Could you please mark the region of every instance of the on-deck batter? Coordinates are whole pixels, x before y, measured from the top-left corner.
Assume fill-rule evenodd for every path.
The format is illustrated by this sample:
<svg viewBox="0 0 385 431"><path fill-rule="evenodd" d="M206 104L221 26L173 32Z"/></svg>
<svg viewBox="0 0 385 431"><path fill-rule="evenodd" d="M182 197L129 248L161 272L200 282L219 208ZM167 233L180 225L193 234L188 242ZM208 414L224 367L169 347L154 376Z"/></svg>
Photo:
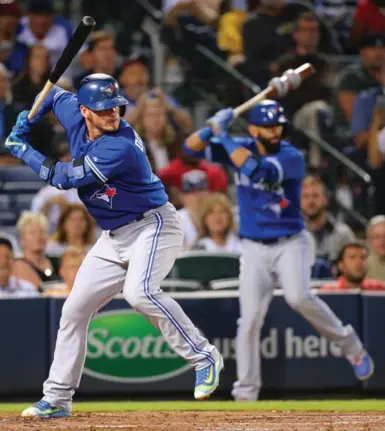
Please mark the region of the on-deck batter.
<svg viewBox="0 0 385 431"><path fill-rule="evenodd" d="M128 103L120 94L117 81L108 75L96 74L87 77L81 82L77 96L56 86L45 101L34 121L51 110L66 130L69 141L72 161L67 163L50 160L30 147L27 138L30 127L26 112L19 115L16 125L5 143L14 156L23 160L42 178L61 189L78 188L79 196L103 230L101 237L86 257L77 275L74 287L63 307L54 357L48 378L44 384L44 399L23 411L22 416L36 416L48 418L66 417L70 414L73 394L79 384L85 360L87 330L90 319L98 310L121 291L131 306L144 315L160 330L170 346L196 369L195 399L207 398L217 387L223 360L217 350L198 331L177 303L161 291L160 284L169 272L182 245L183 233L176 210L169 202L163 185L151 169L142 140L128 124L120 118L120 109Z"/></svg>
<svg viewBox="0 0 385 431"><path fill-rule="evenodd" d="M237 377L232 393L236 400L258 400L261 383L260 350L260 333L275 287L279 284L289 305L311 323L319 332L330 340L338 343L344 355L352 365L357 378L364 381L373 373L374 365L351 325L344 326L327 305L310 291L310 273L315 254L300 212L300 191L305 169L303 156L299 150L282 139L287 123L282 107L276 101L266 100L251 110L249 124L250 138L231 138L225 129L234 116L231 109L220 110L210 121L217 135L213 137L212 128L203 128L189 137L184 146L186 152L191 155L208 158L217 162L230 164L235 172L240 220L239 234L243 239L243 250L240 269L240 317L238 324L236 347Z"/></svg>

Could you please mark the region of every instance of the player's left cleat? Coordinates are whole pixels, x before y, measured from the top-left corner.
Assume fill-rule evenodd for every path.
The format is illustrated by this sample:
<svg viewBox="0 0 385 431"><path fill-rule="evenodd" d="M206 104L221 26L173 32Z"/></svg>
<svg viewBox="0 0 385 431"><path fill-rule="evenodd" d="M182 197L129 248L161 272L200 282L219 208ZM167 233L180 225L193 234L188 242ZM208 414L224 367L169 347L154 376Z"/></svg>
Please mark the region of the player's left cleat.
<svg viewBox="0 0 385 431"><path fill-rule="evenodd" d="M61 409L53 406L46 401L42 400L24 410L21 414L22 417L37 417L45 419L56 418L65 418L70 416L70 412Z"/></svg>
<svg viewBox="0 0 385 431"><path fill-rule="evenodd" d="M364 353L366 354L360 359L356 362L352 364L355 375L357 379L362 381L366 380L370 378L374 372L374 363L368 353Z"/></svg>
<svg viewBox="0 0 385 431"><path fill-rule="evenodd" d="M208 398L214 392L217 387L219 383L219 375L224 367L223 358L219 353L215 359L215 365L210 364L204 368L196 370L196 378L194 395L195 399L199 400L203 400Z"/></svg>

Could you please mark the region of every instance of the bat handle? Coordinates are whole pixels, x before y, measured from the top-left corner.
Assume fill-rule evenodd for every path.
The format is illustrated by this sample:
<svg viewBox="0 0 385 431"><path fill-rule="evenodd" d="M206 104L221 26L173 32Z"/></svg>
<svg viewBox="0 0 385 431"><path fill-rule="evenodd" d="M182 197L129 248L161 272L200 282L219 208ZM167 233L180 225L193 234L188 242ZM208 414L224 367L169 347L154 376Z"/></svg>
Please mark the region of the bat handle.
<svg viewBox="0 0 385 431"><path fill-rule="evenodd" d="M31 120L35 115L50 91L51 91L55 84L50 81L47 81L43 89L40 93L37 99L28 114L28 120Z"/></svg>
<svg viewBox="0 0 385 431"><path fill-rule="evenodd" d="M237 107L233 109L234 118L238 117L250 109L258 103L264 100L270 92L272 87L268 87L262 91L255 96Z"/></svg>

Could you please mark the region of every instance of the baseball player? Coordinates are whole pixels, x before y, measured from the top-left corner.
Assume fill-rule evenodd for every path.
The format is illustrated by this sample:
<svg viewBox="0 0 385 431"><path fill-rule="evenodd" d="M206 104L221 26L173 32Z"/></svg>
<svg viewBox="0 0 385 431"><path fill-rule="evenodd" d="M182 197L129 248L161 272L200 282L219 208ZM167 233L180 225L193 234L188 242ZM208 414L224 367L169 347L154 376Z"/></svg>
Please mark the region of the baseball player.
<svg viewBox="0 0 385 431"><path fill-rule="evenodd" d="M231 109L221 110L210 119L211 128L204 128L189 136L184 146L186 152L197 157L205 157L217 162L229 163L235 172L240 218L240 228L239 233L243 243L243 250L240 269L240 314L236 342L237 380L234 385L232 395L237 400L258 400L261 383L260 356L260 333L275 287L279 284L282 288L287 303L313 325L319 332L330 340L338 343L344 355L352 365L356 377L361 380L368 379L373 372L375 366L351 325L344 326L324 302L312 294L309 288L310 272L315 253L300 212L300 190L305 168L302 153L282 139L287 123L282 107L276 101L266 100L251 109L248 129L251 137L230 137L225 129L234 116Z"/></svg>
<svg viewBox="0 0 385 431"><path fill-rule="evenodd" d="M60 189L77 188L81 200L103 230L102 235L88 254L79 270L72 290L63 307L53 361L48 378L44 384L42 400L23 411L22 415L49 418L67 417L71 414L72 397L79 384L85 360L88 322L98 310L120 292L135 310L143 314L159 329L172 348L196 368L195 399L206 399L217 387L223 363L221 355L199 332L175 301L161 291L160 283L169 272L182 245L183 237L181 225L175 208L169 203L163 185L151 169L142 140L128 124L120 118L121 108L128 103L120 94L117 80L105 74L93 74L83 79L76 95L55 86L33 120L51 110L66 130L69 141L72 162L66 163L52 160L39 153L29 145L27 137L30 127L26 112L21 113L6 144L13 155L28 164L43 179Z"/></svg>

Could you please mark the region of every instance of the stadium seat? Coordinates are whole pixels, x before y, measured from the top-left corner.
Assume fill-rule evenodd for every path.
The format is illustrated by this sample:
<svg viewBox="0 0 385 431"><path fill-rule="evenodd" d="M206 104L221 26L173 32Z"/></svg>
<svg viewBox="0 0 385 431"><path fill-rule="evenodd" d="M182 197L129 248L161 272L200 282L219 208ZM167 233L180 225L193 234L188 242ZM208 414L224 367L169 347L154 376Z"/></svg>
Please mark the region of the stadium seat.
<svg viewBox="0 0 385 431"><path fill-rule="evenodd" d="M38 181L43 182L38 175L27 166L7 167L2 166L0 169L0 182L7 182L24 181L28 182L29 181Z"/></svg>
<svg viewBox="0 0 385 431"><path fill-rule="evenodd" d="M41 189L44 185L44 183L39 181L13 181L9 182L4 182L2 185L2 190L0 190L4 193L13 193L11 194L20 193L35 193Z"/></svg>
<svg viewBox="0 0 385 431"><path fill-rule="evenodd" d="M0 195L0 210L1 212L5 211L9 211L10 209L10 200L8 195Z"/></svg>
<svg viewBox="0 0 385 431"><path fill-rule="evenodd" d="M13 210L18 213L24 210L30 210L32 201L34 194L30 193L26 194L22 194L18 194L14 196L12 200L14 205Z"/></svg>
<svg viewBox="0 0 385 431"><path fill-rule="evenodd" d="M194 250L181 253L176 260L173 268L170 273L170 277L179 279L200 281L202 283L207 286L211 280L230 278L239 278L239 255L231 253L214 253L203 251Z"/></svg>
<svg viewBox="0 0 385 431"><path fill-rule="evenodd" d="M15 213L14 212L6 211L0 211L0 226L12 226L16 224L16 222L17 218Z"/></svg>
<svg viewBox="0 0 385 431"><path fill-rule="evenodd" d="M167 278L161 282L161 286L162 290L170 292L193 291L197 291L202 290L205 288L204 287L200 282L192 280L186 280L170 278Z"/></svg>

